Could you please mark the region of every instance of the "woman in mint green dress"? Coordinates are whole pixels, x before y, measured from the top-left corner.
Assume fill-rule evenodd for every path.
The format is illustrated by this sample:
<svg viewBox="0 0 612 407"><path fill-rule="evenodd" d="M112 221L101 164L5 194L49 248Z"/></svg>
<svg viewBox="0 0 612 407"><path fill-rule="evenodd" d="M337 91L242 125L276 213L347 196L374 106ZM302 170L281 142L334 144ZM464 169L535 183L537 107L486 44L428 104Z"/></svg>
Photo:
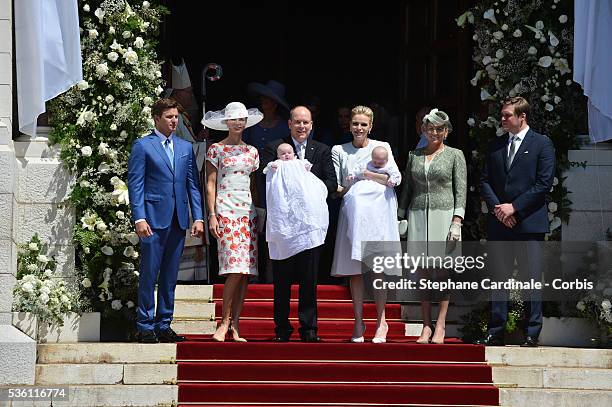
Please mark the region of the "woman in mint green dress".
<svg viewBox="0 0 612 407"><path fill-rule="evenodd" d="M399 203L398 215L402 217L406 216L408 221L407 242L442 242L461 239L461 226L465 211L467 188L467 172L465 159L462 151L445 145L444 141L453 129L447 114L437 109L433 109L423 118L423 125L428 141L428 146L409 152L404 178L404 186ZM431 316L431 303L428 299L421 301L423 320L423 329L417 343L443 343L445 334L445 322L449 301L447 296L439 304L439 312L434 333ZM427 250L435 250L438 246L430 245ZM429 255L436 255L436 253L425 253Z"/></svg>

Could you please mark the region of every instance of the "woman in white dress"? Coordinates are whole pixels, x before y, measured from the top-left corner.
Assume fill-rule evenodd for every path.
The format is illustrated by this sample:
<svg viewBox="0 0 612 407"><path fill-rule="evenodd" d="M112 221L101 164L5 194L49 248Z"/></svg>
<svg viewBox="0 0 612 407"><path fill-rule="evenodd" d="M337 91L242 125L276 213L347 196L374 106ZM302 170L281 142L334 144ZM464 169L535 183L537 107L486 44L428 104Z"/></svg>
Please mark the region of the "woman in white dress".
<svg viewBox="0 0 612 407"><path fill-rule="evenodd" d="M204 126L217 130L225 130L229 133L226 138L210 146L207 153L207 192L208 224L210 232L218 241L219 275L226 275L223 291L222 313L221 322L211 339L224 342L226 334L230 333L234 341L247 342L239 333L239 320L250 275L257 275L257 217L254 202L256 196L255 172L259 165L259 155L256 148L243 142L242 135L245 128L252 126L262 120L263 116L257 109L247 109L241 102L232 102L219 112L207 112L203 121Z"/></svg>
<svg viewBox="0 0 612 407"><path fill-rule="evenodd" d="M396 166L390 147L388 143L370 139L368 136L372 128L373 120L373 113L370 108L363 106L357 106L351 110L351 122L350 127L353 138L352 142L334 146L332 150L332 158L339 185L337 195L342 198L348 191L351 185L349 175L353 175L356 168L363 168L371 160L372 150L380 145L388 151L389 164ZM363 318L364 284L362 270L361 256L353 256L353 248L360 245L352 242L348 234L348 223L347 218L352 215L341 209L339 219L331 275L337 277L349 276L355 323L351 342L364 342L365 325ZM377 312L377 327L372 343L385 343L388 327L385 318L386 291L381 290L375 290L375 297ZM364 170L361 177L386 186L390 175ZM373 222L388 221L384 215L376 219L377 214L373 213ZM397 231L396 214L392 212L389 217ZM396 238L399 242L399 233L395 232Z"/></svg>

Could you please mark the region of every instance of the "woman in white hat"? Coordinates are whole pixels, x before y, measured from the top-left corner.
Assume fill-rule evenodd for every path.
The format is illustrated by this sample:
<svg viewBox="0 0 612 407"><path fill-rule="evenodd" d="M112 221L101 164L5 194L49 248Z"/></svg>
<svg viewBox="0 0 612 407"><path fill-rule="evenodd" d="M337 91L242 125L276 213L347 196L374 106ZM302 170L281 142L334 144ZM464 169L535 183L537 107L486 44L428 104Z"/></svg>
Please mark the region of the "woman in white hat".
<svg viewBox="0 0 612 407"><path fill-rule="evenodd" d="M257 241L256 226L258 221L253 200L257 198L254 174L259 166L259 155L256 148L245 143L242 139L242 134L245 128L252 126L262 120L263 114L256 109L247 109L241 102L231 102L222 111L206 112L203 124L208 128L227 131L229 135L219 142L212 144L208 150L206 167L208 176L206 185L207 191L208 224L210 232L218 241L219 275L227 275L224 286L221 322L212 338L216 341L223 341L229 332L234 341L246 342L239 334L239 319L250 275L257 275Z"/></svg>

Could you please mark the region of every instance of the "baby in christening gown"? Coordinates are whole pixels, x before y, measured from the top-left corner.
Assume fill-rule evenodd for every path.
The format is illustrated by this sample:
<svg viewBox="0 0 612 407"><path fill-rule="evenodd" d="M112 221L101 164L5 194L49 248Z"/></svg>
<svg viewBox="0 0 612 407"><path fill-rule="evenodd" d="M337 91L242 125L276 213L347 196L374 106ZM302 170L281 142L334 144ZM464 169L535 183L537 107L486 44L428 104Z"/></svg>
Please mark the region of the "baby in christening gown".
<svg viewBox="0 0 612 407"><path fill-rule="evenodd" d="M351 182L350 190L344 195L344 204L342 208L348 221L348 235L352 243L352 258L358 259L367 253L362 253L362 242L380 242L399 241L400 230L397 229L403 225L398 224L396 215L397 211L397 199L393 188L401 182L401 174L397 166L388 162L388 152L385 147L380 146L373 149L370 161L364 166L359 166L349 173L347 180ZM380 174L387 174L389 177L385 185L365 178L363 174L365 170Z"/></svg>
<svg viewBox="0 0 612 407"><path fill-rule="evenodd" d="M305 250L319 246L324 243L329 221L328 209L326 201L327 195L327 189L324 183L310 171L312 164L306 160L297 159L291 145L283 142L277 149L277 160L269 163L263 171L266 176L266 192L267 210L266 239L268 243L270 258L276 260L285 259Z"/></svg>

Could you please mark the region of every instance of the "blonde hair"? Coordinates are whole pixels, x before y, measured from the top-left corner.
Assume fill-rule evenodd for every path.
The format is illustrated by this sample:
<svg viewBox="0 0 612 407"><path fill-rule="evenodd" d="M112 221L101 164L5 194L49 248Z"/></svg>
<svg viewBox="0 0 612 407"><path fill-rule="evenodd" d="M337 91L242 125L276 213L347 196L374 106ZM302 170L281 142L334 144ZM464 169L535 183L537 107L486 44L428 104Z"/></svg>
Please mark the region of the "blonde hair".
<svg viewBox="0 0 612 407"><path fill-rule="evenodd" d="M524 113L526 114L526 118L528 119L530 115L530 105L526 99L522 97L518 96L516 97L509 98L503 101L503 106L508 105L512 105L514 108L514 113L517 117Z"/></svg>
<svg viewBox="0 0 612 407"><path fill-rule="evenodd" d="M368 117L370 122L370 125L373 125L373 121L374 115L372 109L366 106L359 105L354 107L351 111L351 120L356 115L364 115Z"/></svg>

